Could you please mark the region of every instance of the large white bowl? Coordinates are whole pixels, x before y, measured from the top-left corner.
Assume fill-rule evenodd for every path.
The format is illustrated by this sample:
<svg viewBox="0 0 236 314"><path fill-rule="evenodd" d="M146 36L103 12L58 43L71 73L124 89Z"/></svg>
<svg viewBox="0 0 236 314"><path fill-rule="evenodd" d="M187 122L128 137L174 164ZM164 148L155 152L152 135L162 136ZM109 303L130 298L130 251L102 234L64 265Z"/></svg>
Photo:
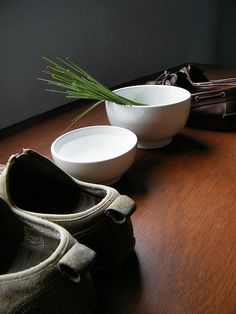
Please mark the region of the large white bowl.
<svg viewBox="0 0 236 314"><path fill-rule="evenodd" d="M61 169L78 179L89 182L107 184L111 184L115 182L126 172L133 162L135 158L137 142L137 138L135 134L129 130L114 126L93 126L77 129L66 133L56 139L51 146L51 153L54 161Z"/></svg>
<svg viewBox="0 0 236 314"><path fill-rule="evenodd" d="M107 115L111 125L123 127L132 131L138 136L138 148L156 148L164 146L170 143L174 135L176 135L186 124L189 114L191 102L191 94L186 90L180 87L159 85L138 85L136 86L130 86L114 90L114 92L124 97L146 105L147 106L139 106L121 105L111 102L106 101L105 103Z"/></svg>

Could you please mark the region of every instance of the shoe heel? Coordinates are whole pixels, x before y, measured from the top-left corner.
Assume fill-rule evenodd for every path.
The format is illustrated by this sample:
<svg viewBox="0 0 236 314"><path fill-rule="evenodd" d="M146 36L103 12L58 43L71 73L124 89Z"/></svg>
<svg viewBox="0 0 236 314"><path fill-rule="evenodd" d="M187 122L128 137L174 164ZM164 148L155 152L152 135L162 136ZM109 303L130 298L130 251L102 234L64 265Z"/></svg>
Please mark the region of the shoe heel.
<svg viewBox="0 0 236 314"><path fill-rule="evenodd" d="M94 251L85 246L81 244L77 243L66 253L58 263L58 266L59 270L71 280L76 283L80 282L81 276L82 275L87 273L90 269L95 260L96 254Z"/></svg>
<svg viewBox="0 0 236 314"><path fill-rule="evenodd" d="M136 209L136 205L134 201L132 199L125 195L119 195L114 201L105 211L105 214L112 219L115 223L119 224L123 224L126 220L129 217L133 214Z"/></svg>

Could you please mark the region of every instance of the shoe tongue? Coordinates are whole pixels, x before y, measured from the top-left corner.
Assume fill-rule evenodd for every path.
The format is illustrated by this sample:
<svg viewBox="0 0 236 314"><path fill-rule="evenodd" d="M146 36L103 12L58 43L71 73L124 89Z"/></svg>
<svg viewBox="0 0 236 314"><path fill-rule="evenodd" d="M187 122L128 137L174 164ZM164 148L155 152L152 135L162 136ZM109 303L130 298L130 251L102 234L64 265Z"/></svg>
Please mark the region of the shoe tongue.
<svg viewBox="0 0 236 314"><path fill-rule="evenodd" d="M0 198L0 236L1 240L0 261L0 275L7 271L12 260L13 260L16 253L19 245L22 241L24 237L24 230L23 226L17 218L15 214L13 213L8 205L4 200Z"/></svg>

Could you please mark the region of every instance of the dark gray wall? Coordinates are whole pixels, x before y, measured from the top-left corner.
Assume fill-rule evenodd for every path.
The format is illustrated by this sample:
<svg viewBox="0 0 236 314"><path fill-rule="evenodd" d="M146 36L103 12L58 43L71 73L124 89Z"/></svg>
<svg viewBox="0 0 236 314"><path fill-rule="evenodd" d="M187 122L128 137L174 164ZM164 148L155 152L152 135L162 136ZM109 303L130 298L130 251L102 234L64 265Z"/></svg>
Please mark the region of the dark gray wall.
<svg viewBox="0 0 236 314"><path fill-rule="evenodd" d="M236 0L221 0L220 11L221 12L218 27L218 40L216 50L216 61L218 64L229 65L236 65L236 8Z"/></svg>
<svg viewBox="0 0 236 314"><path fill-rule="evenodd" d="M214 63L217 38L217 28L219 17L219 0L190 0L171 0L167 1L153 0L121 0L117 1L105 0L96 1L66 0L43 0L39 1L27 0L0 0L0 129L66 103L66 99L62 96L45 92L45 84L36 80L44 67L41 56L68 56L109 87L133 79L161 70L165 68L186 62Z"/></svg>

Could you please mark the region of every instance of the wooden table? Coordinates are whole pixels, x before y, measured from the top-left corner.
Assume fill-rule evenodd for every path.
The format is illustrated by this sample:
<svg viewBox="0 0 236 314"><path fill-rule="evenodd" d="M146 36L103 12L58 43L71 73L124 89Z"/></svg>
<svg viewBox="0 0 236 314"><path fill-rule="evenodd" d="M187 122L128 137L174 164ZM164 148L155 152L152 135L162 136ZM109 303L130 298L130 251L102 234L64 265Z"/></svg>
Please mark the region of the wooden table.
<svg viewBox="0 0 236 314"><path fill-rule="evenodd" d="M171 144L165 148L153 150L138 150L136 161L131 168L114 187L121 193L131 196L137 202L137 210L133 216L133 222L136 239L136 253L116 272L106 274L97 279L98 299L98 308L97 313L148 314L166 313L171 314L209 314L236 313L236 132L217 132L186 128L176 136ZM80 109L75 104L57 115L36 120L11 135L4 135L0 140L0 163L5 163L10 155L16 152L21 152L23 148L32 148L45 155L50 157L50 144L70 122ZM100 124L108 124L104 108L100 106L80 121L80 126ZM236 69L221 70L215 67L207 67L210 74L215 77L236 75Z"/></svg>

